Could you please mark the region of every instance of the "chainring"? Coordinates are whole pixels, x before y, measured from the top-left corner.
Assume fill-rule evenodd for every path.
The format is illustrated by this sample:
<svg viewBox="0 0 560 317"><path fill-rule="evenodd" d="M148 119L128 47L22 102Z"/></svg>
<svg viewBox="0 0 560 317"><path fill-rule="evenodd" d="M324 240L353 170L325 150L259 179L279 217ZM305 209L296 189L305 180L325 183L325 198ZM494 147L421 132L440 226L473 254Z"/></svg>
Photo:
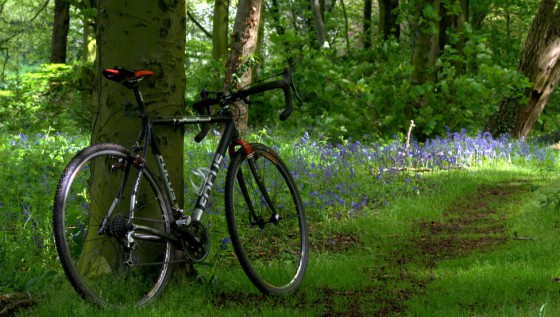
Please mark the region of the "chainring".
<svg viewBox="0 0 560 317"><path fill-rule="evenodd" d="M184 246L185 252L190 259L194 262L200 262L206 259L209 253L209 246L210 248L209 240L207 232L205 228L200 222L196 221L192 221L187 227L181 230L183 235L189 235L184 240Z"/></svg>

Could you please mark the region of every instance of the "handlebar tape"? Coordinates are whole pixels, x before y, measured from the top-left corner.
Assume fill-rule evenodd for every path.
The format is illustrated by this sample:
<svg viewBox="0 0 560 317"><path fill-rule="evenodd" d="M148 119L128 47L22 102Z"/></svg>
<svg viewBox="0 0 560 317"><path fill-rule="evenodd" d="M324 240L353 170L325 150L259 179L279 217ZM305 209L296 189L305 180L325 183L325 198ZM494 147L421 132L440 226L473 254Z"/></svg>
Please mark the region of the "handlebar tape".
<svg viewBox="0 0 560 317"><path fill-rule="evenodd" d="M210 103L207 101L212 101L212 99L208 99L208 93L206 90L202 90L200 94L201 101L197 102L199 105L195 108L200 115L205 116L210 116L209 106L216 103ZM210 123L202 123L200 132L194 138L195 142L199 143L205 138L209 131L211 127Z"/></svg>

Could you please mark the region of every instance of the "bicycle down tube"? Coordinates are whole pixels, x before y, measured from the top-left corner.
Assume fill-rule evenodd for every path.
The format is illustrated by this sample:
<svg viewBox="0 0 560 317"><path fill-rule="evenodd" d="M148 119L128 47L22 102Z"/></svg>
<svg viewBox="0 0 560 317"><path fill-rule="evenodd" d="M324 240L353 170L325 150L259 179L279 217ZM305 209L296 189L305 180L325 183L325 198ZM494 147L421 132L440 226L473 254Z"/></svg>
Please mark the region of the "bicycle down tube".
<svg viewBox="0 0 560 317"><path fill-rule="evenodd" d="M191 218L186 222L195 221L200 221L205 210L211 193L214 182L220 169L229 146L237 136L235 125L231 117L216 115L218 116L198 117L166 118L153 120L151 125L162 126L166 126L189 125L201 123L226 123L224 131L209 167L209 174L204 178L200 193L190 216ZM161 175L168 175L163 158L156 147L154 147L154 153L156 157L156 162L160 171ZM172 206L177 204L173 191L171 182L164 176L168 194L172 194L170 198L172 202Z"/></svg>

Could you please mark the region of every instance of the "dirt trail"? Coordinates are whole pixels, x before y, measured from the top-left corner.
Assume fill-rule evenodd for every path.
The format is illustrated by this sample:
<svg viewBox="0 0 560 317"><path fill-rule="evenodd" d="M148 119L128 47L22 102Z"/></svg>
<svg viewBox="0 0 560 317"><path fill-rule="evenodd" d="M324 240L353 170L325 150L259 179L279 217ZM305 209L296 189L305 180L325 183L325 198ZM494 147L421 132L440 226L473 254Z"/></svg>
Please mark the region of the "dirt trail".
<svg viewBox="0 0 560 317"><path fill-rule="evenodd" d="M322 307L321 315L343 317L401 315L407 313L406 301L414 295L422 294L433 278L429 276L420 276L414 269L419 267L434 268L439 261L468 255L474 252L483 252L514 238L507 235L504 224L505 211L495 206L514 203L524 193L530 189L521 181L480 187L474 194L460 199L446 208L441 219L437 221L419 221L413 225L414 237L407 240L390 237L383 241L385 253L389 243L391 252L388 254L379 253L381 265L365 268L362 273L372 281L372 285L364 289L351 291L344 291L325 288L314 291L318 299L312 302L306 302L304 294L298 292L295 296L300 296L299 307L305 311L314 307ZM321 249L331 252L344 252L350 249L360 249L361 241L352 235L334 235L322 242ZM282 302L274 302L264 296L221 294L217 300L217 306L225 305L229 302L248 303L254 304L261 301L274 305L282 305ZM344 303L344 309L340 310L340 303Z"/></svg>
<svg viewBox="0 0 560 317"><path fill-rule="evenodd" d="M474 252L483 252L514 238L507 236L504 224L505 215L503 210L496 207L500 204L511 204L523 193L529 191L523 182L514 182L480 187L477 192L450 205L444 210L443 217L438 221L423 221L416 223L412 229L417 232L411 240L397 242L393 247L394 252L384 258L385 265L368 269L366 273L375 281L375 285L359 291L351 292L339 292L325 289L322 303L327 309L323 311L323 316L341 316L345 317L362 316L382 316L403 314L407 311L406 300L413 296L425 292L426 285L430 283L431 277L422 277L407 268L419 267L434 268L439 261L468 255ZM344 312L329 309L329 303L335 302L335 297L345 297L349 304Z"/></svg>
<svg viewBox="0 0 560 317"><path fill-rule="evenodd" d="M529 191L522 181L489 186L485 186L478 188L477 192L454 203L447 207L439 221L423 221L416 224L414 229L419 233L405 245L406 251L401 249L392 257L388 258L387 267L398 266L402 268L400 274L383 279L383 271L377 278L385 281L384 286L379 291L383 293L383 289L391 289L395 284L408 286L396 291L398 296L375 296L375 300L381 301L381 308L375 311L375 316L397 315L406 311L405 301L413 295L420 294L425 291L425 287L430 281L431 277L421 278L406 269L408 263L433 269L439 261L468 255L474 252L484 252L513 238L507 235L504 224L505 215L503 210L496 207L502 204L511 204L522 194ZM350 313L345 316L360 316L360 314L354 314Z"/></svg>

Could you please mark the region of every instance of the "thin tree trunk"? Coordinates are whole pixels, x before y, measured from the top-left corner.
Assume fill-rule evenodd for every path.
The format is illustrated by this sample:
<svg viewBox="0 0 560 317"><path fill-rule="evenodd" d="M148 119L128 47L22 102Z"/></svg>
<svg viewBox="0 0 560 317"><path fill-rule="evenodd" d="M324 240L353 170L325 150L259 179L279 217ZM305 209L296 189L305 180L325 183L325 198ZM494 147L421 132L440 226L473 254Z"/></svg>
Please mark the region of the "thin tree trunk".
<svg viewBox="0 0 560 317"><path fill-rule="evenodd" d="M364 49L368 50L371 48L372 40L372 35L371 31L372 27L372 0L364 0L363 15L363 43Z"/></svg>
<svg viewBox="0 0 560 317"><path fill-rule="evenodd" d="M80 6L79 8L82 13L82 22L83 26L82 35L83 42L82 47L82 56L81 58L83 62L95 62L96 52L95 27L95 22L93 18L87 13L88 10L95 9L95 1L91 0L84 0L80 2Z"/></svg>
<svg viewBox="0 0 560 317"><path fill-rule="evenodd" d="M326 40L326 36L323 18L323 15L319 1L320 0L310 0L311 10L312 10L315 24L315 30L317 34L318 46L321 48L325 46Z"/></svg>
<svg viewBox="0 0 560 317"><path fill-rule="evenodd" d="M398 40L400 37L400 27L397 22L398 14L394 12L399 7L399 0L379 0L379 28L383 35L383 39L386 40L393 36Z"/></svg>
<svg viewBox="0 0 560 317"><path fill-rule="evenodd" d="M51 54L50 63L66 63L67 48L66 50L70 18L69 11L70 7L70 3L63 0L55 0L53 31L52 32Z"/></svg>
<svg viewBox="0 0 560 317"><path fill-rule="evenodd" d="M440 51L444 50L446 45L449 45L455 49L459 54L463 54L464 42L464 37L462 33L463 29L463 24L467 21L468 11L468 0L456 0L462 9L458 12L442 3L441 5L440 12L441 19L439 23L439 47ZM464 69L463 59L456 59L453 63L458 74L462 73ZM451 34L454 34L458 39L452 41Z"/></svg>
<svg viewBox="0 0 560 317"><path fill-rule="evenodd" d="M251 83L252 75L252 70L257 61L255 60L254 55L256 51L260 18L261 0L239 0L231 41L230 52L228 56L227 67L224 85L224 90L238 89L246 86ZM235 108L237 120L236 122L239 130L244 131L248 129L248 105L241 101L236 104Z"/></svg>
<svg viewBox="0 0 560 317"><path fill-rule="evenodd" d="M412 76L414 83L419 84L435 80L435 72L432 70L439 55L439 36L438 28L433 26L437 24L437 18L439 15L439 10L440 4L439 0L422 1L416 9L417 16L416 20L418 24L416 27L417 30L415 38L415 43L412 62L414 68Z"/></svg>
<svg viewBox="0 0 560 317"><path fill-rule="evenodd" d="M216 0L214 6L213 27L212 31L213 53L213 59L225 59L228 54L228 32L229 10L229 0Z"/></svg>
<svg viewBox="0 0 560 317"><path fill-rule="evenodd" d="M264 39L265 27L264 29L265 23L265 13L264 15L265 7L265 1L261 1L261 5L260 12L261 10L257 39L257 45L255 55L258 60L258 64L253 66L252 81L256 80L260 71L264 70L265 60L265 43Z"/></svg>
<svg viewBox="0 0 560 317"><path fill-rule="evenodd" d="M279 9L278 0L272 0L272 3L270 11L272 17L274 21L274 26L276 30L278 35L284 35L285 33L285 27L281 24L280 19L280 14Z"/></svg>
<svg viewBox="0 0 560 317"><path fill-rule="evenodd" d="M345 36L347 51L351 50L350 49L349 30L349 24L348 17L345 4L343 0L340 0L343 11L344 18L345 22Z"/></svg>
<svg viewBox="0 0 560 317"><path fill-rule="evenodd" d="M488 15L490 8L489 4L477 2L471 4L470 1L467 1L467 6L469 10L470 14L469 20L474 30L480 30L484 21Z"/></svg>

